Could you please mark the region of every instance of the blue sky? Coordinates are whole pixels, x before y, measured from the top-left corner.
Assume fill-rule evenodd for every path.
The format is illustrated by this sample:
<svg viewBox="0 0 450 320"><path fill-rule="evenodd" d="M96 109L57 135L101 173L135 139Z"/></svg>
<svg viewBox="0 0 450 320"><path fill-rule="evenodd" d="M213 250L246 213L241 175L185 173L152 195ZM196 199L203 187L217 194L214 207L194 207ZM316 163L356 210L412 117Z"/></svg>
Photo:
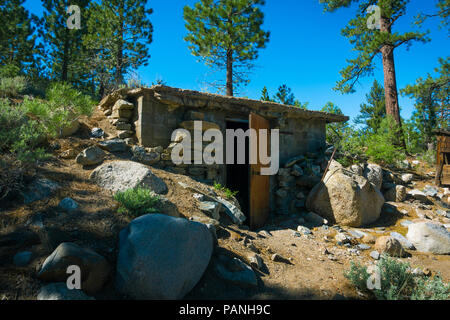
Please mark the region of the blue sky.
<svg viewBox="0 0 450 320"><path fill-rule="evenodd" d="M340 33L354 13L354 9L342 9L334 13L323 13L323 9L317 0L266 0L266 4L263 8L265 15L264 29L272 33L266 48L261 50L255 68L250 77L251 82L238 95L255 99L259 99L262 88L267 86L271 95L275 93L279 85L286 84L291 87L296 97L303 102L309 102L309 109L320 110L328 101L335 102L352 120L358 113L360 104L365 101L365 96L370 90L374 78L383 83L381 58L376 58L376 68L374 77L363 78L356 87L356 93L344 95L332 89L340 78L339 72L346 64L346 59L354 57L351 45ZM210 70L190 54L187 44L183 39L186 34L183 17L183 6L192 5L198 0L149 0L147 5L155 11L150 18L154 27L153 42L150 46L151 57L148 66L139 68L138 73L144 82L150 84L157 79L162 79L170 86L196 90L202 90ZM396 50L395 57L398 88L402 88L428 73L434 74L434 70L438 65L438 57L449 56L450 44L447 29L439 29L440 20L432 19L424 23L422 30L430 30L431 42L424 44L415 42L409 51L401 47ZM411 0L407 9L407 15L399 19L393 30L403 32L412 28L413 17L419 12L432 13L436 12L435 4L438 0ZM400 97L403 118L409 118L414 108L412 99ZM25 6L35 14L41 15L42 9L40 0L27 0Z"/></svg>

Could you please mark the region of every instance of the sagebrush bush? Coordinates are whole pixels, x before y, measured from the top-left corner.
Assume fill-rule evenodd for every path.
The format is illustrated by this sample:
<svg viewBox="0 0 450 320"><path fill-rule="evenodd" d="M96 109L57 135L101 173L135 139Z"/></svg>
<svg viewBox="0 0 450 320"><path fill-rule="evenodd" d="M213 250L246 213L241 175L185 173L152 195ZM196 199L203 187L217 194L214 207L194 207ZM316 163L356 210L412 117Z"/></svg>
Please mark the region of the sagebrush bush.
<svg viewBox="0 0 450 320"><path fill-rule="evenodd" d="M157 210L155 207L159 201L159 197L153 192L149 189L144 187L138 187L121 192L117 192L114 197L115 200L121 204L118 210L119 213L128 215L132 217L137 217L145 214L157 212Z"/></svg>
<svg viewBox="0 0 450 320"><path fill-rule="evenodd" d="M409 263L396 260L385 255L383 255L376 266L379 268L380 280L380 289L369 290L367 285L370 275L366 267L352 262L349 270L344 273L345 277L362 292L371 293L377 300L443 300L450 299L450 285L443 282L439 275L429 278L423 275L413 274Z"/></svg>
<svg viewBox="0 0 450 320"><path fill-rule="evenodd" d="M17 97L26 90L27 86L27 83L25 78L21 76L18 76L14 77L10 77L0 78L0 97L5 98L12 98Z"/></svg>

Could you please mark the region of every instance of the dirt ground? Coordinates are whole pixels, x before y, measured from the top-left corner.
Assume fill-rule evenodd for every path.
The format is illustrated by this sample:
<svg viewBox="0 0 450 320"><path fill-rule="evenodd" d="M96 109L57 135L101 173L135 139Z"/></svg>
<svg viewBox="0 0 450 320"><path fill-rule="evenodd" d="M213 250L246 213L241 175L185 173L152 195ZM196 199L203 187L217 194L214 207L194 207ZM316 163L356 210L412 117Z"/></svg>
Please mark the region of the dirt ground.
<svg viewBox="0 0 450 320"><path fill-rule="evenodd" d="M218 247L215 251L213 258L202 279L185 299L365 299L369 297L359 294L344 276L344 271L348 270L351 261L368 264L374 261L368 254L374 249L362 251L359 256L349 252L348 248L336 245L334 238L336 231L332 226L313 228L311 235L294 236L298 224L298 217L289 216L270 220L265 228L267 235L231 224L224 216L218 231ZM17 202L3 203L0 207L0 236L13 241L0 243L0 299L36 299L38 290L44 284L35 277L46 257L62 242L71 241L92 249L102 255L114 266L117 254L118 234L131 219L117 213L118 204L112 199L112 194L91 183L88 177L93 168L83 168L75 163L74 159L64 159L60 156L68 149L74 149L77 153L95 142L88 138L89 128L100 124L94 118L77 136L58 140L60 148L54 151L53 159L40 165L36 171L36 176L53 180L60 185L58 191L49 198L26 205ZM254 270L258 275L258 288L244 289L220 279L214 272L212 265L216 255L221 254L239 257L248 263L248 256L256 252L264 259L264 270ZM199 210L190 190L180 187L179 181L187 183L206 193L213 188L186 177L154 168L153 172L165 181L170 191L166 197L175 204L184 217L207 222L207 217ZM377 236L386 235L393 230L405 235L407 230L399 224L404 219L413 220L418 218L415 212L410 210L407 204L396 204L399 210L408 210L407 216L384 212L376 225L360 230ZM434 273L439 272L446 282L450 282L450 256L439 256L409 251L411 257L401 259L407 261L414 267L428 268ZM33 252L34 259L28 267L19 268L12 265L12 255L25 249ZM114 291L114 272L104 290L94 297L98 299L121 299ZM58 208L59 200L69 196L79 204L79 208L71 213L61 212ZM117 155L109 154L105 161L127 158L127 154ZM423 180L416 187L432 184L432 177L422 176ZM32 222L39 216L45 223L45 228ZM274 252L281 257L281 261L271 261Z"/></svg>

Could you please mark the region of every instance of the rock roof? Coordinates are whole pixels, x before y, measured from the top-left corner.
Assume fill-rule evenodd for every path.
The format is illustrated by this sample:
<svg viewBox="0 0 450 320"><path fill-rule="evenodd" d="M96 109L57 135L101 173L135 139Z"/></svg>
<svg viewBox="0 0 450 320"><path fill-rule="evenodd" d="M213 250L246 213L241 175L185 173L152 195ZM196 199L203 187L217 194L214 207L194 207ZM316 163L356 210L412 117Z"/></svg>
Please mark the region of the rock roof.
<svg viewBox="0 0 450 320"><path fill-rule="evenodd" d="M222 109L235 112L238 111L245 113L253 112L273 118L278 118L282 117L291 118L314 119L321 119L328 123L349 121L349 117L325 112L300 109L299 107L284 105L279 103L256 100L245 98L227 96L190 90L175 88L163 85L156 85L148 88L126 89L119 89L103 99L99 105L104 109L113 105L119 98L136 97L147 94L173 108L185 106L206 109Z"/></svg>

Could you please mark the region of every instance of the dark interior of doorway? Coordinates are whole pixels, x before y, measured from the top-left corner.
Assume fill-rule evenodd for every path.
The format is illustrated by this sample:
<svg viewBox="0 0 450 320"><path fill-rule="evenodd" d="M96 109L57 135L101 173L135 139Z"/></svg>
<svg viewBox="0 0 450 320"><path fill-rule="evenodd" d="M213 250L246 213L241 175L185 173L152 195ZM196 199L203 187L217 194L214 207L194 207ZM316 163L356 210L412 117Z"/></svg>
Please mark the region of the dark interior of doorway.
<svg viewBox="0 0 450 320"><path fill-rule="evenodd" d="M247 218L246 221L247 225L249 221L249 214L250 210L249 205L249 186L250 182L249 147L249 139L245 138L245 148L246 152L245 159L245 164L237 164L237 139L235 139L234 148L234 159L233 164L226 164L226 187L233 191L238 191L236 197L239 202L242 211ZM238 129L242 129L246 132L249 128L249 124L248 121L226 121L226 128L235 130Z"/></svg>

